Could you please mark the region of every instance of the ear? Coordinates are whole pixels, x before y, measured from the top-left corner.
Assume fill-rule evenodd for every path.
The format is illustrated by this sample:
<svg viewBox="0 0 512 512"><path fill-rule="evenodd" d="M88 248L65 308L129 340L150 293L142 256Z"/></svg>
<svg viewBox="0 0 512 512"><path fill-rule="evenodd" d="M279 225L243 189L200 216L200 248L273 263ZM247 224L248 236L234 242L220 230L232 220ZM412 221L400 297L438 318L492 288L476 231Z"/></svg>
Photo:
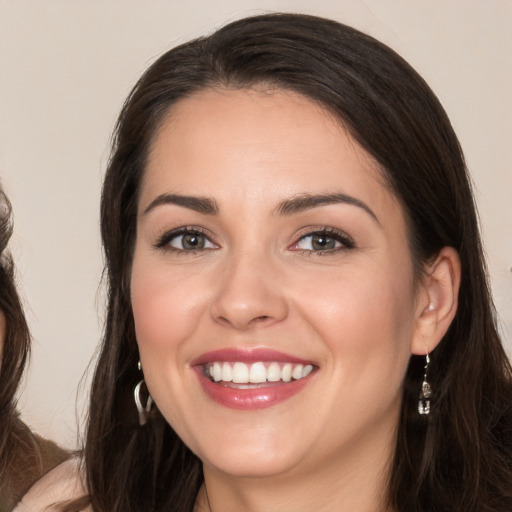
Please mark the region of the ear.
<svg viewBox="0 0 512 512"><path fill-rule="evenodd" d="M423 355L435 349L447 331L457 311L461 272L460 259L456 250L451 247L444 247L438 254L433 263L429 263L425 269L424 276L418 292L414 332L411 342L411 353L418 355Z"/></svg>

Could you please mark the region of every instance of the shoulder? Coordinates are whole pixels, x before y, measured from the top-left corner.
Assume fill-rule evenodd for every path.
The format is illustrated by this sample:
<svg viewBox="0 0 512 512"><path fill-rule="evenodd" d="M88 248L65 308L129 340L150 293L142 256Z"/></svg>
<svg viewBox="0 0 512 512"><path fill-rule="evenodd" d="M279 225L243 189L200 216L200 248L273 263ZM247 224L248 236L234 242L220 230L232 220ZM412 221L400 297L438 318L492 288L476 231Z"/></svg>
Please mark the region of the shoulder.
<svg viewBox="0 0 512 512"><path fill-rule="evenodd" d="M20 420L17 411L10 416L2 417L2 434L7 435L2 440L0 448L0 511L11 511L14 506L30 488L36 482L52 469L70 457L69 453L59 447L54 443L39 436L30 430L28 426Z"/></svg>
<svg viewBox="0 0 512 512"><path fill-rule="evenodd" d="M15 508L13 512L39 512L47 510L49 512L57 512L60 505L64 502L82 497L86 494L80 464L80 459L74 458L62 463L47 474L33 485Z"/></svg>

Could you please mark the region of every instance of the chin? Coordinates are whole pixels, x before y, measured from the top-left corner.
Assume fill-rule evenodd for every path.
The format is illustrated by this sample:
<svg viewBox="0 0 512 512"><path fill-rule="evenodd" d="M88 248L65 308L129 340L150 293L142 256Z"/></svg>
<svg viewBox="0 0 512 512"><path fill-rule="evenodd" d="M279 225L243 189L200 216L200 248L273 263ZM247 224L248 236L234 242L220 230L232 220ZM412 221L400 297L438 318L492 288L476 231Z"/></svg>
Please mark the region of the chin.
<svg viewBox="0 0 512 512"><path fill-rule="evenodd" d="M274 477L288 472L295 466L296 462L282 456L276 457L276 454L262 454L258 456L234 454L231 456L225 456L213 457L206 459L202 458L204 468L210 468L217 472L238 478L261 478Z"/></svg>
<svg viewBox="0 0 512 512"><path fill-rule="evenodd" d="M203 462L204 466L229 475L242 478L258 478L274 476L285 473L299 463L300 455L290 444L286 447L286 440L281 436L271 439L262 439L264 435L257 439L252 436L244 436L245 439L239 437L225 436L218 442L212 442L203 449L193 450Z"/></svg>

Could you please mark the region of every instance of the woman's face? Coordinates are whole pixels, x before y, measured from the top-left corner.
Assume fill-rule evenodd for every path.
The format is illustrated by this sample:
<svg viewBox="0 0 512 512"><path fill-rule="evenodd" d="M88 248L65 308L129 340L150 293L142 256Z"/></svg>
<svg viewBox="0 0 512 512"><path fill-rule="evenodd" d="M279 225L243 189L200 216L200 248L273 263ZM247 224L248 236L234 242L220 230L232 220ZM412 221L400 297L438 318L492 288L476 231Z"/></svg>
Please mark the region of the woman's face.
<svg viewBox="0 0 512 512"><path fill-rule="evenodd" d="M146 383L159 409L186 444L200 457L207 469L237 476L264 476L286 474L363 459L365 453L388 457L393 443L401 401L402 382L411 351L418 312L404 213L370 157L331 115L311 101L291 92L252 90L207 90L176 104L155 137L141 189L131 287L136 332Z"/></svg>

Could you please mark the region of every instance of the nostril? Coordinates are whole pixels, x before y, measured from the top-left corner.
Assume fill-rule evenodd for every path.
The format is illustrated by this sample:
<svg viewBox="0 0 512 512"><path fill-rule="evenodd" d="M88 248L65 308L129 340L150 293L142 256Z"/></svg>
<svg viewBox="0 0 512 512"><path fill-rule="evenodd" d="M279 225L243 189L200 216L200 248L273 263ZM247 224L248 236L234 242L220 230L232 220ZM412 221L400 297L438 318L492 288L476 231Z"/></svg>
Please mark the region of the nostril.
<svg viewBox="0 0 512 512"><path fill-rule="evenodd" d="M270 323L275 320L271 315L261 315L248 320L236 321L240 319L226 316L217 317L217 321L226 326L230 326L234 327L238 329L242 329L254 327L259 326L264 326Z"/></svg>
<svg viewBox="0 0 512 512"><path fill-rule="evenodd" d="M271 317L267 315L262 315L257 317L252 320L253 323L260 323L270 319Z"/></svg>

